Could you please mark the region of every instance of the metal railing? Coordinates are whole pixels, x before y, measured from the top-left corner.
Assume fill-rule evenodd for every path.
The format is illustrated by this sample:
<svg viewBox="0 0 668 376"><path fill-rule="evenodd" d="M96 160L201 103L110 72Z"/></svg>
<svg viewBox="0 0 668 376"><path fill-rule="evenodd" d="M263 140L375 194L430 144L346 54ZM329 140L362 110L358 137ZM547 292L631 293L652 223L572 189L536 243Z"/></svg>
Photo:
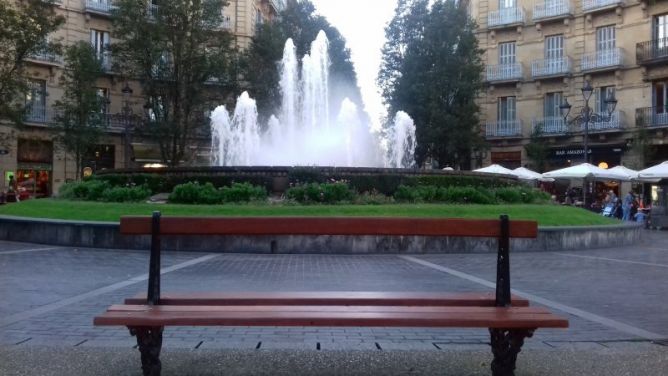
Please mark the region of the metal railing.
<svg viewBox="0 0 668 376"><path fill-rule="evenodd" d="M659 61L663 60L668 59L668 38L661 38L658 39L642 42L636 44L636 59L638 63L644 63L654 61Z"/></svg>
<svg viewBox="0 0 668 376"><path fill-rule="evenodd" d="M636 125L640 127L659 127L668 126L668 106L662 106L660 107L650 107L640 108L636 109Z"/></svg>
<svg viewBox="0 0 668 376"><path fill-rule="evenodd" d="M535 4L533 8L533 20L537 20L557 17L570 15L573 13L572 8L571 2L568 0L549 0L542 3Z"/></svg>
<svg viewBox="0 0 668 376"><path fill-rule="evenodd" d="M62 56L52 51L42 50L36 52L29 55L27 59L61 65L63 64L63 60Z"/></svg>
<svg viewBox="0 0 668 376"><path fill-rule="evenodd" d="M111 12L115 7L111 0L85 0L85 5L84 3L85 10L90 11L94 11L98 13L111 14Z"/></svg>
<svg viewBox="0 0 668 376"><path fill-rule="evenodd" d="M515 7L511 8L506 8L495 11L491 11L488 16L488 27L498 27L508 25L516 24L525 22L525 10L520 7Z"/></svg>
<svg viewBox="0 0 668 376"><path fill-rule="evenodd" d="M110 52L103 52L97 54L97 57L101 65L102 69L102 71L108 73L112 72L112 56Z"/></svg>
<svg viewBox="0 0 668 376"><path fill-rule="evenodd" d="M523 71L521 63L515 63L513 64L487 65L486 69L486 75L487 81L491 82L496 81L502 81L521 80L523 76Z"/></svg>
<svg viewBox="0 0 668 376"><path fill-rule="evenodd" d="M532 63L532 77L537 77L559 75L563 75L567 74L571 72L572 66L571 59L565 56L560 58L546 59L534 60Z"/></svg>
<svg viewBox="0 0 668 376"><path fill-rule="evenodd" d="M280 12L284 10L286 6L285 1L286 0L269 0L270 3L276 11L276 12Z"/></svg>
<svg viewBox="0 0 668 376"><path fill-rule="evenodd" d="M621 111L614 111L610 117L610 121L590 121L588 126L588 130L590 133L600 131L618 130L622 128L622 123L621 118L623 114ZM602 119L607 119L609 114L605 113L597 113L596 116ZM580 123L580 129L584 132L584 123Z"/></svg>
<svg viewBox="0 0 668 376"><path fill-rule="evenodd" d="M522 124L521 120L502 120L504 121L488 122L486 125L486 137L516 137L522 135Z"/></svg>
<svg viewBox="0 0 668 376"><path fill-rule="evenodd" d="M622 0L582 0L582 6L583 12L587 12L616 5L624 4Z"/></svg>
<svg viewBox="0 0 668 376"><path fill-rule="evenodd" d="M563 117L545 117L541 118L536 118L532 120L532 129L539 131L542 135L557 135L564 134L568 133L568 127L565 123Z"/></svg>
<svg viewBox="0 0 668 376"><path fill-rule="evenodd" d="M612 48L614 49L596 51L596 52L583 55L581 62L581 69L582 71L598 69L621 66L623 62L622 56L622 52L620 48Z"/></svg>
<svg viewBox="0 0 668 376"><path fill-rule="evenodd" d="M23 121L30 123L48 124L53 122L55 114L51 109L47 109L44 105L33 104L29 105L23 117Z"/></svg>

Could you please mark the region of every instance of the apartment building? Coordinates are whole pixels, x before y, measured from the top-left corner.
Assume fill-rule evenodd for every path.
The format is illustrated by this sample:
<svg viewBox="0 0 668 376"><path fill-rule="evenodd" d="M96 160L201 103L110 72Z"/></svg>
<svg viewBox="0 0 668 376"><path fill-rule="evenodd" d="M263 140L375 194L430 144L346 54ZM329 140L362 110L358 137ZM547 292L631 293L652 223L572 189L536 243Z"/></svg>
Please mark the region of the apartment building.
<svg viewBox="0 0 668 376"><path fill-rule="evenodd" d="M96 81L99 95L106 98L105 114L107 121L106 133L101 142L85 159L84 167L87 173L103 169L130 167L139 167L145 164L159 162L159 154L151 140L133 139L127 130L129 126L128 108L135 114L143 114L143 101L139 84L120 77L112 68L113 57L106 48L114 39L110 14L114 6L113 0L56 0L53 5L57 13L66 17L66 22L51 38L59 40L65 45L88 40L97 52L106 73ZM54 140L53 125L54 117L53 104L64 94L59 82L63 67L63 57L50 53L38 53L29 58L26 73L30 80L30 89L25 95L26 104L29 109L24 119L26 127L20 131L16 131L0 122L0 133L15 133L7 145L0 147L0 190L4 190L10 176L15 176L22 190L32 197L49 197L64 183L75 178L75 162ZM236 36L236 43L241 49L248 46L258 23L271 21L285 6L285 0L228 0L229 5L222 10L224 17L224 26ZM149 8L158 8L160 0L147 0Z"/></svg>
<svg viewBox="0 0 668 376"><path fill-rule="evenodd" d="M668 158L668 0L474 0L470 3L470 13L478 24L477 36L484 53L486 87L479 99L484 132L491 149L483 156L485 164L497 163L514 168L531 163L524 148L535 129L548 146L547 169L554 169L584 161L583 127L580 121L564 121L559 107L566 98L572 106L571 117L578 114L584 105L581 89L588 80L595 90L588 104L594 112L601 115L588 124L590 162L611 167L622 164L634 168L640 168ZM613 94L618 101L615 111L607 117L605 98Z"/></svg>

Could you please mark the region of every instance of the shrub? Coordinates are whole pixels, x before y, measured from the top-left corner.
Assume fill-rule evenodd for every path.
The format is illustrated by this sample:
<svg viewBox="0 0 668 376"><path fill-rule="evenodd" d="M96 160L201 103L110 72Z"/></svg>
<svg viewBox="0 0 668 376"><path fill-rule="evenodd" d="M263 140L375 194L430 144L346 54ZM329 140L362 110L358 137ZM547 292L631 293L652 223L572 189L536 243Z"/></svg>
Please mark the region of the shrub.
<svg viewBox="0 0 668 376"><path fill-rule="evenodd" d="M267 197L267 191L264 187L258 186L254 186L249 183L234 183L229 187L222 187L220 190L220 195L222 202L244 202L265 200Z"/></svg>
<svg viewBox="0 0 668 376"><path fill-rule="evenodd" d="M301 203L322 203L331 204L350 201L354 198L355 194L346 183L340 182L334 183L321 183L323 184L314 183L302 185L298 185L290 188L286 191L286 197L291 200Z"/></svg>
<svg viewBox="0 0 668 376"><path fill-rule="evenodd" d="M197 182L188 182L188 183L177 185L169 196L169 202L187 204L216 204L222 201L220 192L210 183L200 184Z"/></svg>
<svg viewBox="0 0 668 376"><path fill-rule="evenodd" d="M101 199L106 202L137 202L146 200L151 194L151 191L145 186L140 186L138 187L114 187L106 189L103 193Z"/></svg>
<svg viewBox="0 0 668 376"><path fill-rule="evenodd" d="M106 190L112 187L106 182L93 180L89 180L85 181L66 183L59 191L59 196L62 198L77 200L96 201L100 200L105 190Z"/></svg>
<svg viewBox="0 0 668 376"><path fill-rule="evenodd" d="M505 203L517 203L526 202L523 200L523 193L517 188L498 188L495 190L495 194L498 200ZM524 194L526 197L526 192Z"/></svg>

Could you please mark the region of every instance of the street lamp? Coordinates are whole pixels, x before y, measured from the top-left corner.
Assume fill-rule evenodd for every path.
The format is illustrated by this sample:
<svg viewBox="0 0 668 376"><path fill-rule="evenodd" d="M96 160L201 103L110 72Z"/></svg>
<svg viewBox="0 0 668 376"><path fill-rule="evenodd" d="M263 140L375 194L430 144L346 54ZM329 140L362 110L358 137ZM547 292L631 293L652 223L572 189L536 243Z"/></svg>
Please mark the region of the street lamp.
<svg viewBox="0 0 668 376"><path fill-rule="evenodd" d="M121 91L123 95L123 105L122 112L124 124L124 168L130 168L130 157L131 153L130 146L130 141L129 137L132 120L132 110L130 100L133 90L129 86L127 80L125 84Z"/></svg>
<svg viewBox="0 0 668 376"><path fill-rule="evenodd" d="M594 90L589 81L585 80L584 85L581 90L584 101L584 107L581 109L580 114L569 120L568 117L572 107L568 102L567 97L559 107L562 115L564 119L564 123L570 126L575 123L579 123L584 125L583 130L584 162L589 164L588 135L590 121L596 121L609 122L616 107L617 101L613 93L607 96L605 100L607 115L603 115L598 113L594 113L590 107L589 102ZM586 184L583 185L583 204L586 209ZM586 183L586 179L582 182Z"/></svg>
<svg viewBox="0 0 668 376"><path fill-rule="evenodd" d="M589 163L588 139L589 123L591 121L598 121L609 122L616 107L617 101L613 92L605 98L607 117L593 112L589 105L589 101L593 93L593 89L589 81L586 81L581 91L585 104L578 115L570 120L568 118L572 107L566 98L564 98L564 102L560 105L560 110L564 120L565 124L570 125L574 123L584 124L584 133L583 137L584 149L584 162Z"/></svg>

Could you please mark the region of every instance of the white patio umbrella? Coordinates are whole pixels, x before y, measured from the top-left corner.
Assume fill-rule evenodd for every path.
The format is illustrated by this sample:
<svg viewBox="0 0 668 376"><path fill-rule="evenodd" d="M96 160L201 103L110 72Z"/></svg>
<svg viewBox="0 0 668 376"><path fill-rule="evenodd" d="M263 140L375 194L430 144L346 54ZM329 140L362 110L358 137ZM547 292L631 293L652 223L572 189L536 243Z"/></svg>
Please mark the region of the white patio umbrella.
<svg viewBox="0 0 668 376"><path fill-rule="evenodd" d="M482 168L474 170L472 171L477 172L479 172L495 174L502 174L507 175L516 176L513 172L513 171L497 164L492 164L492 165Z"/></svg>
<svg viewBox="0 0 668 376"><path fill-rule="evenodd" d="M664 161L663 163L645 169L638 172L638 179L645 181L657 181L663 179L668 179L668 161Z"/></svg>
<svg viewBox="0 0 668 376"><path fill-rule="evenodd" d="M630 179L637 179L638 177L638 171L633 170L628 168L624 166L617 166L608 170L609 171L613 171L618 172L625 175Z"/></svg>
<svg viewBox="0 0 668 376"><path fill-rule="evenodd" d="M618 171L606 170L587 163L583 163L578 165L543 173L543 177L557 179L581 179L610 180L615 180L628 181L631 179L626 175Z"/></svg>
<svg viewBox="0 0 668 376"><path fill-rule="evenodd" d="M546 178L541 174L537 172L531 170L524 167L520 167L513 170L513 174L519 178L525 180L529 180L536 181L534 180L543 181L555 181L551 178Z"/></svg>

